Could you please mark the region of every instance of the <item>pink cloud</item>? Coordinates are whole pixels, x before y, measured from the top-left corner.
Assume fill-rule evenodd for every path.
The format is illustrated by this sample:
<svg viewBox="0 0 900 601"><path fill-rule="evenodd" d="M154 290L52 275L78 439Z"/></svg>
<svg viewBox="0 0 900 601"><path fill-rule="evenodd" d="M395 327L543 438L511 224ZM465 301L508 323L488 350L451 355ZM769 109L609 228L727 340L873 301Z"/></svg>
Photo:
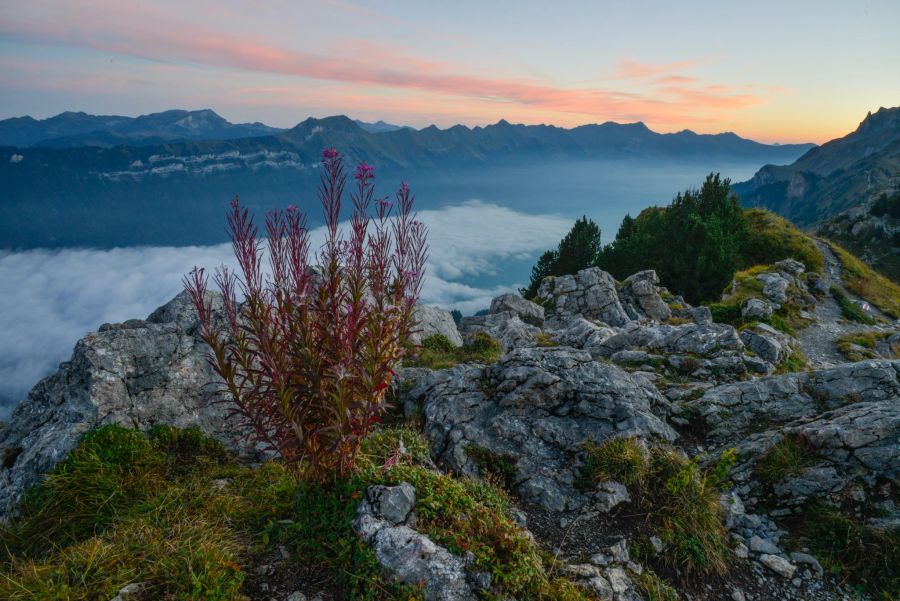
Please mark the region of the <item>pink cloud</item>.
<svg viewBox="0 0 900 601"><path fill-rule="evenodd" d="M720 113L738 110L766 101L768 94L723 85L701 85L697 80L673 73L697 64L694 60L655 65L623 59L615 72L619 79L649 79L639 91L596 87L564 87L533 78L476 75L465 71L465 67L420 58L401 48L371 41L345 43L337 50L314 52L281 46L264 40L238 35L194 23L179 22L154 11L151 4L125 9L118 4L103 2L101 11L77 12L66 4L58 5L52 18L8 18L0 22L0 33L22 41L68 45L141 58L164 63L186 63L342 83L371 88L392 89L415 93L419 114L425 105L423 94L450 96L483 114L488 107L506 114L528 114L548 121L551 113L566 120L642 120L658 123L696 123L708 121L711 112Z"/></svg>

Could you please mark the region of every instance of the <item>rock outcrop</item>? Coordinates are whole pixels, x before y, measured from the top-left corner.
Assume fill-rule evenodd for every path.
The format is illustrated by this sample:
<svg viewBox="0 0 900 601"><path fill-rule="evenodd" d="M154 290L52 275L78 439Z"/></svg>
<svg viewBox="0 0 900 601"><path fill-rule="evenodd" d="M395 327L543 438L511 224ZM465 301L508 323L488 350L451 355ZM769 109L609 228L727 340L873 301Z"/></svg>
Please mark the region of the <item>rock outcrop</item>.
<svg viewBox="0 0 900 601"><path fill-rule="evenodd" d="M613 436L632 436L671 441L678 435L659 417L665 413L667 402L646 379L631 375L615 366L594 361L588 353L565 347L548 348L518 348L507 354L494 366L467 364L434 373L420 380L409 393L409 398L423 408L425 434L431 443L433 455L440 464L462 473L479 476L480 470L470 448L482 448L513 463L515 470L515 490L526 500L560 512L580 509L590 502L588 496L572 488L579 468L571 459L581 453L581 445L587 441L601 442Z"/></svg>
<svg viewBox="0 0 900 601"><path fill-rule="evenodd" d="M73 448L84 433L98 426L111 423L145 429L158 423L184 427L195 426L233 447L237 445L234 428L229 427L224 405L209 403L209 384L217 378L206 360L208 349L196 334L197 314L187 294L183 293L144 320L130 320L121 324L105 324L78 342L70 360L60 365L59 371L38 383L12 414L7 425L0 430L0 451L4 458L0 479L0 517L11 511L26 489L63 458Z"/></svg>

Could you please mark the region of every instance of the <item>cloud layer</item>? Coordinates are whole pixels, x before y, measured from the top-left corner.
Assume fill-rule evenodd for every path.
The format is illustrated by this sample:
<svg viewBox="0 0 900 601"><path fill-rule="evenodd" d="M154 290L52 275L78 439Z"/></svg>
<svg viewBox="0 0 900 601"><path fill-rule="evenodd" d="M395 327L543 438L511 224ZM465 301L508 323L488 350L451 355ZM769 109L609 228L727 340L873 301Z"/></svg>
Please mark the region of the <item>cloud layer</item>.
<svg viewBox="0 0 900 601"><path fill-rule="evenodd" d="M45 250L0 254L0 280L9 284L0 288L0 330L4 333L0 347L0 419L10 410L9 403L21 400L33 384L69 357L76 341L105 322L117 322L146 316L181 290L181 277L195 265L210 267L232 262L230 244L205 247L153 247L104 250L70 249L53 251ZM423 211L419 216L429 227L430 260L422 301L470 313L487 306L492 297L521 285L497 271L505 263L529 258L558 242L572 224L569 219L551 215L526 215L501 206L473 201L439 210ZM312 239L322 239L322 231L315 231ZM477 280L488 285L466 283Z"/></svg>

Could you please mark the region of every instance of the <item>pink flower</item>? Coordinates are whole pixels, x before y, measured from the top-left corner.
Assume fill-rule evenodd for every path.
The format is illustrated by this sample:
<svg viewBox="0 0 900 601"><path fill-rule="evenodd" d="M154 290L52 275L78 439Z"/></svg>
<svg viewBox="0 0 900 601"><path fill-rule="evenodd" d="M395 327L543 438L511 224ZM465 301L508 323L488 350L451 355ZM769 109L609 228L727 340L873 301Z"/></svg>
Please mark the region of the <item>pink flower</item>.
<svg viewBox="0 0 900 601"><path fill-rule="evenodd" d="M357 167L354 176L355 179L363 181L374 178L374 167L362 161Z"/></svg>
<svg viewBox="0 0 900 601"><path fill-rule="evenodd" d="M322 151L322 158L325 160L334 160L340 158L340 153L335 148L331 147L332 148L327 148Z"/></svg>
<svg viewBox="0 0 900 601"><path fill-rule="evenodd" d="M380 198L377 202L382 206L385 208L388 208L392 207L393 203L392 201L388 200L385 198L381 199Z"/></svg>

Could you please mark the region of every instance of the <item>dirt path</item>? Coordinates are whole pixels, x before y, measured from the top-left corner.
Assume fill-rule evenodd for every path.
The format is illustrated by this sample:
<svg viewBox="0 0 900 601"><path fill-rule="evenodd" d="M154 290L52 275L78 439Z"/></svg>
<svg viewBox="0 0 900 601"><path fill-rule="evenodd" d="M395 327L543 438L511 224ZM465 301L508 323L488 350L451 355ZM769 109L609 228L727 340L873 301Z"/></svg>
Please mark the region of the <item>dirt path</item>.
<svg viewBox="0 0 900 601"><path fill-rule="evenodd" d="M844 318L838 305L832 296L828 294L817 302L815 308L811 312L815 318L815 322L797 333L797 338L812 367L826 367L848 362L846 358L837 350L836 339L847 333L877 329L882 329L882 326L871 326L849 321ZM856 296L847 291L842 282L842 267L838 259L827 244L819 240L814 241L823 255L825 263L822 275L829 287L833 285L843 289L851 299L858 300ZM873 317L884 318L884 316L873 307L872 312Z"/></svg>

